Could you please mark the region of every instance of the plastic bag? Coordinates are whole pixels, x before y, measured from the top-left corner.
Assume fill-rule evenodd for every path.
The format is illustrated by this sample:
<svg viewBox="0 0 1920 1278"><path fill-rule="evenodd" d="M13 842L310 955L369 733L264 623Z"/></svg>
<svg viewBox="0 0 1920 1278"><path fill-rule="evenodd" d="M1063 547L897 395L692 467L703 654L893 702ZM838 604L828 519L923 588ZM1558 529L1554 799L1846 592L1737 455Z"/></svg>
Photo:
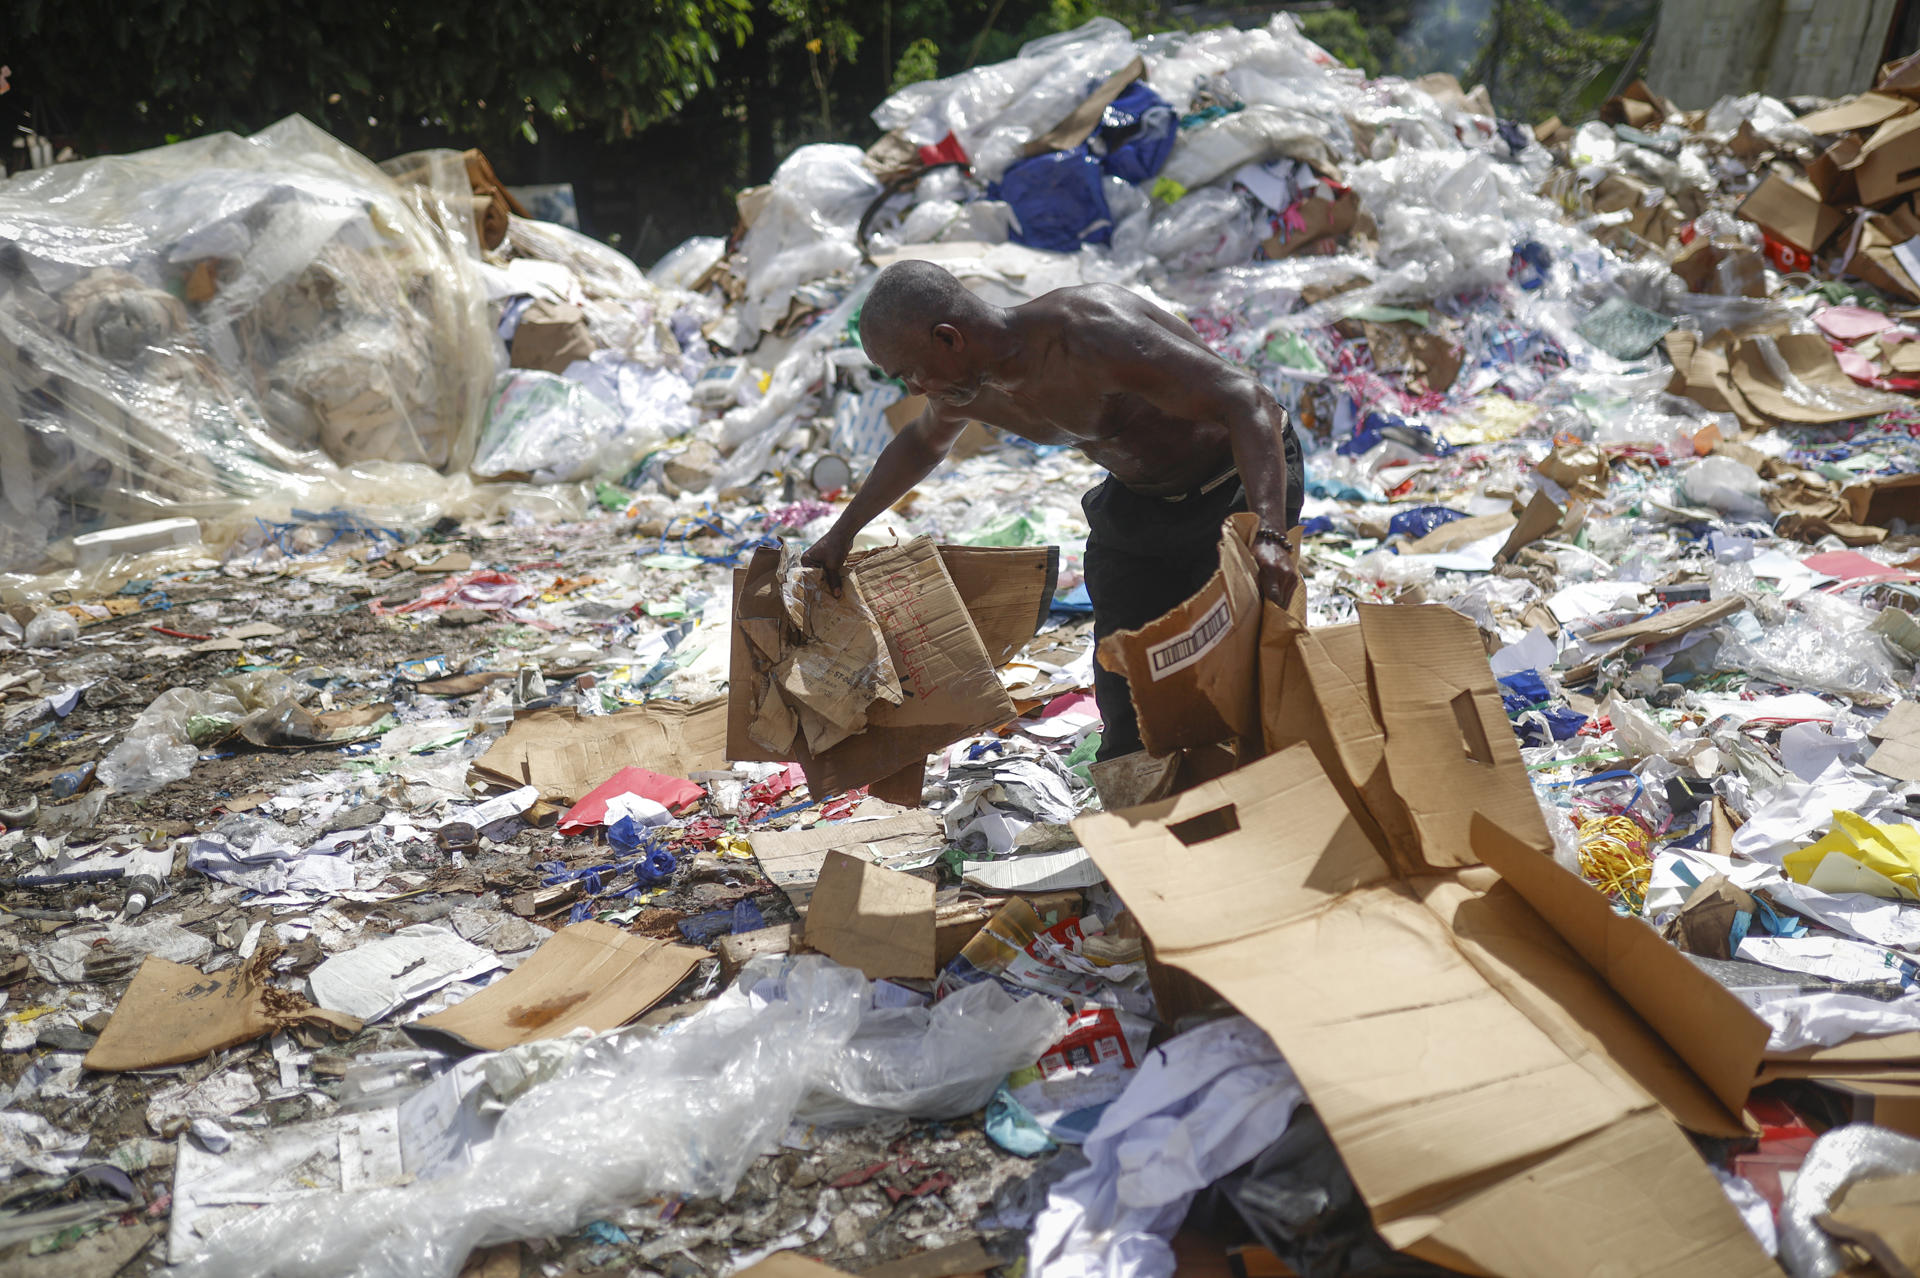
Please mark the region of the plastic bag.
<svg viewBox="0 0 1920 1278"><path fill-rule="evenodd" d="M1735 519L1772 523L1772 515L1762 495L1763 487L1760 476L1748 465L1727 456L1709 456L1700 459L1682 473L1679 488L1682 499L1689 504L1709 507Z"/></svg>
<svg viewBox="0 0 1920 1278"><path fill-rule="evenodd" d="M1830 1236L1817 1224L1817 1217L1828 1210L1834 1197L1845 1187L1858 1181L1920 1172L1920 1140L1867 1124L1853 1124L1829 1130L1815 1141L1782 1202L1778 1219L1781 1260L1794 1278L1831 1278L1849 1264Z"/></svg>
<svg viewBox="0 0 1920 1278"><path fill-rule="evenodd" d="M584 385L561 375L528 369L512 369L498 379L472 469L477 476L517 475L543 483L570 482L625 469L660 441L656 432L633 429L634 424Z"/></svg>
<svg viewBox="0 0 1920 1278"><path fill-rule="evenodd" d="M0 566L35 560L50 540L96 526L230 510L242 500L368 457L457 468L469 458L496 346L477 267L469 183L456 152L413 156L415 182L402 183L302 118L291 117L249 138L217 134L137 154L105 157L33 170L0 185L0 333L18 356L0 363L0 400L18 401L23 450L0 470Z"/></svg>
<svg viewBox="0 0 1920 1278"><path fill-rule="evenodd" d="M1148 229L1147 248L1170 271L1197 272L1248 261L1257 242L1249 200L1228 189L1208 188L1192 192L1156 216Z"/></svg>
<svg viewBox="0 0 1920 1278"><path fill-rule="evenodd" d="M765 331L785 318L796 287L857 266L862 258L852 236L869 204L882 193L883 187L863 163L863 153L853 146L817 144L797 148L775 171L767 197L742 242L739 254L744 263L748 303L747 322Z"/></svg>
<svg viewBox="0 0 1920 1278"><path fill-rule="evenodd" d="M1213 182L1245 164L1266 161L1283 155L1328 170L1336 168L1335 156L1312 122L1299 120L1280 109L1255 104L1180 133L1160 173L1190 190Z"/></svg>
<svg viewBox="0 0 1920 1278"><path fill-rule="evenodd" d="M1124 25L1101 16L1074 30L1028 42L1013 60L974 68L949 78L906 86L875 108L871 118L882 131L901 130L915 145L933 145L953 133L982 179L997 179L1022 158L1026 144L1058 124L1106 77L1126 65L1135 55L1134 42Z"/></svg>
<svg viewBox="0 0 1920 1278"><path fill-rule="evenodd" d="M106 790L117 793L143 793L188 777L199 752L194 746L178 742L161 733L138 736L130 736L119 743L98 766L98 780Z"/></svg>
<svg viewBox="0 0 1920 1278"><path fill-rule="evenodd" d="M184 1278L246 1278L270 1272L280 1278L453 1278L477 1245L564 1234L652 1196L726 1197L752 1162L773 1147L807 1088L843 1048L859 1023L868 984L859 973L814 956L749 963L735 985L698 1014L665 1029L617 1032L594 1039L552 1077L527 1089L508 1106L491 1141L477 1150L471 1166L430 1181L343 1194L327 1191L270 1205L220 1230L179 1271Z"/></svg>
<svg viewBox="0 0 1920 1278"><path fill-rule="evenodd" d="M23 642L27 648L47 649L65 647L77 641L80 627L74 617L62 610L45 610L35 614L26 624L23 634Z"/></svg>
<svg viewBox="0 0 1920 1278"><path fill-rule="evenodd" d="M965 987L930 1007L868 1009L852 1039L828 1069L817 1090L803 1101L797 1118L803 1122L827 1125L852 1125L894 1115L936 1119L957 1117L983 1107L1008 1073L1033 1063L1066 1032L1067 1017L1058 1005L1046 998L1015 999L997 982L985 981Z"/></svg>
<svg viewBox="0 0 1920 1278"><path fill-rule="evenodd" d="M1002 180L988 187L991 198L1007 202L1016 224L1010 238L1017 244L1059 252L1075 252L1082 243L1105 244L1111 239L1112 221L1102 187L1101 165L1084 145L1067 151L1047 152L1019 162L1007 170Z"/></svg>
<svg viewBox="0 0 1920 1278"><path fill-rule="evenodd" d="M695 236L686 240L662 256L647 273L648 279L657 284L678 288L689 288L725 256L726 239L718 236Z"/></svg>
<svg viewBox="0 0 1920 1278"><path fill-rule="evenodd" d="M1089 143L1093 153L1100 157L1104 173L1130 183L1148 182L1162 169L1178 134L1178 120L1171 107L1146 85L1136 80L1125 88L1105 109L1099 126Z"/></svg>

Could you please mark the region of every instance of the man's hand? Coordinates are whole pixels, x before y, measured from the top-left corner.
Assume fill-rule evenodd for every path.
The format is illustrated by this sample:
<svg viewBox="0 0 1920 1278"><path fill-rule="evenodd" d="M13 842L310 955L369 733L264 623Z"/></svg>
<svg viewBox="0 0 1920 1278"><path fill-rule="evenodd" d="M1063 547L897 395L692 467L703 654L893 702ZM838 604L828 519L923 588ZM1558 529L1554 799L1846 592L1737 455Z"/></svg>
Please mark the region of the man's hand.
<svg viewBox="0 0 1920 1278"><path fill-rule="evenodd" d="M818 568L826 585L837 596L841 591L844 562L850 550L850 538L839 535L837 528L831 529L802 555L802 565Z"/></svg>
<svg viewBox="0 0 1920 1278"><path fill-rule="evenodd" d="M1261 595L1283 609L1287 607L1300 583L1298 572L1290 548L1282 542L1267 537L1255 541L1252 548L1256 564Z"/></svg>

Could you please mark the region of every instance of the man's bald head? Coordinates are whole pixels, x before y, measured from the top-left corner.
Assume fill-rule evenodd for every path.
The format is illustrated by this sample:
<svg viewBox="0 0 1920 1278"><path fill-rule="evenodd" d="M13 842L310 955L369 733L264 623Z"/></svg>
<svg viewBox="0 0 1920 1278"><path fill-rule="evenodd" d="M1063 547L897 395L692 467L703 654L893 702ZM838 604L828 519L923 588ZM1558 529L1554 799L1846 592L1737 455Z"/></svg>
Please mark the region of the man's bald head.
<svg viewBox="0 0 1920 1278"><path fill-rule="evenodd" d="M908 259L883 268L864 301L858 322L862 340L869 357L886 368L892 357L917 355L927 343L935 342L934 329L943 324L965 329L982 318L987 308L946 269L929 262Z"/></svg>

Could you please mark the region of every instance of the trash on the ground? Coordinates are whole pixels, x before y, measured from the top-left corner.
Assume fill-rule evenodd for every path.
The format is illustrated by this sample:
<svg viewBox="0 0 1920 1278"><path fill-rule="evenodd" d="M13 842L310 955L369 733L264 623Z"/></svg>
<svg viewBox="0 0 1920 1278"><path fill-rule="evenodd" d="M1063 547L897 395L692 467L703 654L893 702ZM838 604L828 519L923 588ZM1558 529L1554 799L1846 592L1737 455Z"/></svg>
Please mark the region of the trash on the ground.
<svg viewBox="0 0 1920 1278"><path fill-rule="evenodd" d="M1104 17L879 103L874 146L802 145L738 200L738 235L695 237L645 272L612 247L524 214L476 153L425 152L376 166L303 122L27 172L0 186L0 219L21 227L3 297L0 455L0 1254L79 1272L174 1262L186 1273L859 1272L894 1278L985 1272L1024 1254L1032 1278L1163 1278L1200 1258L1297 1270L1815 1274L1906 1262L1920 1106L1920 726L1920 255L1920 60L1895 61L1851 99L1737 97L1686 111L1636 83L1579 123L1501 120L1497 90L1343 69L1281 13L1258 27L1133 34ZM1078 452L972 422L941 467L858 536L837 595L801 559L924 403L865 359L858 325L877 268L933 260L997 306L1083 283L1133 289L1258 379L1291 416L1306 463L1291 609L1259 597L1250 514L1228 521L1214 578L1168 616L1095 642L1081 495L1102 473ZM1128 673L1148 752L1103 761L1095 662Z"/></svg>

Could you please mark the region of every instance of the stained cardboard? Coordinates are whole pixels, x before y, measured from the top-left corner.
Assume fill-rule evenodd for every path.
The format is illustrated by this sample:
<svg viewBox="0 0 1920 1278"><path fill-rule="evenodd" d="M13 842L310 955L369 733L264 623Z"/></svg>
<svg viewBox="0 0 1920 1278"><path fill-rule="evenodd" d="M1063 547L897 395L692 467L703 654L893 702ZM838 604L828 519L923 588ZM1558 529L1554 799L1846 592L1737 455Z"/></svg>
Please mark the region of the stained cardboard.
<svg viewBox="0 0 1920 1278"><path fill-rule="evenodd" d="M1868 92L1831 107L1809 113L1796 122L1815 135L1833 135L1874 128L1886 121L1913 111L1916 104L1910 99L1888 94Z"/></svg>
<svg viewBox="0 0 1920 1278"><path fill-rule="evenodd" d="M900 978L931 979L936 975L935 886L930 880L886 869L838 850L827 854L807 911L805 944L842 964L859 969L871 979Z"/></svg>
<svg viewBox="0 0 1920 1278"><path fill-rule="evenodd" d="M199 1060L215 1052L300 1024L354 1033L363 1026L356 1018L315 1007L298 994L269 985L271 963L278 951L264 946L239 967L219 974L206 974L194 968L152 956L145 958L97 1041L84 1058L85 1068L105 1072L144 1069Z"/></svg>
<svg viewBox="0 0 1920 1278"><path fill-rule="evenodd" d="M407 1033L422 1041L450 1043L471 1050L497 1051L526 1042L559 1037L581 1027L596 1032L623 1026L640 1016L678 985L708 952L630 934L609 925L589 920L565 926L546 940L516 970L447 1010L407 1024Z"/></svg>
<svg viewBox="0 0 1920 1278"><path fill-rule="evenodd" d="M552 708L520 713L504 735L472 764L475 771L490 779L515 786L533 784L545 801L570 805L625 766L636 765L673 776L726 768L727 705L717 698L696 705L662 702L599 716L582 716L570 708Z"/></svg>
<svg viewBox="0 0 1920 1278"><path fill-rule="evenodd" d="M1007 707L1003 717L970 727L926 723L927 718L954 711L954 698L945 696L932 703L912 689L905 705L873 711L867 728L814 760L803 747L777 752L757 743L749 732L756 675L752 633L774 638L782 617L777 588L778 554L759 550L746 568L735 571L731 680L726 729L726 757L743 761L798 761L817 796L875 783L894 785L888 796L898 802L918 801L920 786L911 783L913 767L923 765L926 754L1014 715L992 670L1029 642L1048 612L1058 576L1058 548L938 548L938 562L949 584L932 590L935 574L922 551L915 550L912 570L929 589L888 585L884 602L887 617L898 613L915 649L950 641L974 653L969 685L979 704L998 695ZM907 550L904 546L849 556L850 572L872 561L876 581ZM940 634L910 615L932 599L950 600L955 591L964 608L937 618ZM928 669L892 650L896 671L924 681Z"/></svg>
<svg viewBox="0 0 1920 1278"><path fill-rule="evenodd" d="M1906 204L1884 213L1863 212L1848 236L1844 271L1894 296L1920 302L1920 283L1909 274L1894 252L1895 248L1920 234L1920 218Z"/></svg>
<svg viewBox="0 0 1920 1278"><path fill-rule="evenodd" d="M1331 199L1316 195L1299 201L1296 207L1302 224L1299 229L1290 231L1287 238L1271 236L1261 243L1268 260L1282 260L1305 252L1325 250L1328 245L1350 234L1358 224L1360 213L1359 197L1352 190L1343 190ZM1454 372L1457 377L1457 363Z"/></svg>
<svg viewBox="0 0 1920 1278"><path fill-rule="evenodd" d="M1399 879L1370 841L1309 745L1298 744L1160 805L1082 817L1074 827L1138 918L1161 961L1209 984L1275 1038L1325 1122L1384 1238L1400 1251L1475 1273L1757 1275L1774 1273L1694 1149L1657 1104L1731 1135L1738 1127L1713 1093L1530 903L1520 882L1469 885L1487 872ZM1482 819L1472 833L1482 855L1559 874L1608 914L1604 900L1553 862L1544 836L1519 841ZM1686 960L1649 933L1654 979L1669 978ZM1587 926L1565 888L1544 895L1572 926Z"/></svg>
<svg viewBox="0 0 1920 1278"><path fill-rule="evenodd" d="M1863 204L1873 206L1885 203L1900 195L1920 188L1920 113L1909 113L1889 120L1879 125L1862 146L1856 169L1859 193Z"/></svg>
<svg viewBox="0 0 1920 1278"><path fill-rule="evenodd" d="M1810 254L1819 252L1845 222L1844 211L1825 205L1817 191L1805 183L1770 173L1760 186L1745 198L1736 209L1736 215L1759 226L1778 240Z"/></svg>
<svg viewBox="0 0 1920 1278"><path fill-rule="evenodd" d="M1468 517L1443 524L1424 535L1401 546L1401 554L1433 554L1456 550L1475 542L1512 529L1516 522L1513 515L1504 512Z"/></svg>

